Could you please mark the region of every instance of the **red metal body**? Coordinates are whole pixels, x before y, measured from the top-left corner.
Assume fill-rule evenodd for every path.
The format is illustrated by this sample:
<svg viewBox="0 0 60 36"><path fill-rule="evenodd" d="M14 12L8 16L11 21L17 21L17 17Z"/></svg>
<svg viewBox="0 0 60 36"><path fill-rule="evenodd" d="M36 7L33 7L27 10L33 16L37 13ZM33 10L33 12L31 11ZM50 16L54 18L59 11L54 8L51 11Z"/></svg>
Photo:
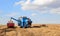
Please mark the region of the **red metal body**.
<svg viewBox="0 0 60 36"><path fill-rule="evenodd" d="M13 28L14 27L14 23L7 23L7 27L9 28Z"/></svg>

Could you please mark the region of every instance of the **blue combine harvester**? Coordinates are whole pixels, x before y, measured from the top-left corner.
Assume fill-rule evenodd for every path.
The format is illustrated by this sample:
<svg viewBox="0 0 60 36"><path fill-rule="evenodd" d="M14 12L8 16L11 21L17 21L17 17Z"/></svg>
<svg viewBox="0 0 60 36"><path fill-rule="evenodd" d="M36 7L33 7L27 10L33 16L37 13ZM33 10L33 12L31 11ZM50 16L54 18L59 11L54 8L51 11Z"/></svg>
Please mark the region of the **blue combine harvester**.
<svg viewBox="0 0 60 36"><path fill-rule="evenodd" d="M10 18L18 22L18 26L20 26L22 28L26 28L31 27L32 22L30 18L24 17L18 18L20 19L16 19L12 17Z"/></svg>

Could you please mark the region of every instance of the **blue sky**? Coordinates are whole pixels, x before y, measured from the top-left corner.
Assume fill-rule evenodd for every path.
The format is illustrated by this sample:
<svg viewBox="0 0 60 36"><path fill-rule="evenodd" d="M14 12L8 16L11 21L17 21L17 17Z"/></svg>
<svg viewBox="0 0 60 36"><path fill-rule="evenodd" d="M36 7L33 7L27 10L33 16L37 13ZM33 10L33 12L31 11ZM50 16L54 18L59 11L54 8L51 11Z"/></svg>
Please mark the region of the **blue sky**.
<svg viewBox="0 0 60 36"><path fill-rule="evenodd" d="M18 19L18 17L22 16L26 16L30 18L32 18L30 19L34 22L32 23L36 23L39 24L37 23L44 24L60 24L60 3L59 5L60 1L59 0L53 1L55 0L48 0L50 1L46 0L47 1L41 0L32 0L34 1L30 0L0 0L0 24L6 24L7 22L8 20L9 22L10 17L14 17L14 18ZM18 23L16 21L13 22ZM58 2L59 2L59 3L58 4ZM48 3L48 4L47 5L47 3ZM57 5L57 6L56 7L56 5Z"/></svg>

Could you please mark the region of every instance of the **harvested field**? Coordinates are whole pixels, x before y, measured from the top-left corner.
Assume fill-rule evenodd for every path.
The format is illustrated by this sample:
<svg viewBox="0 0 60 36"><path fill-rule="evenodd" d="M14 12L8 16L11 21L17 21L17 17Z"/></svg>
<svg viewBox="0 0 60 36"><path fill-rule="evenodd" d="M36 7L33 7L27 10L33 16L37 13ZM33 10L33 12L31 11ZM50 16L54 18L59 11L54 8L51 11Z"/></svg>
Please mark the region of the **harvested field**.
<svg viewBox="0 0 60 36"><path fill-rule="evenodd" d="M6 30L0 30L0 36L60 36L60 24L50 24L46 25L48 24L44 25L46 24L42 25L36 24L34 26L33 24L31 28L20 28L18 27L13 29L11 28L5 29L8 27L4 26L2 27L1 25L0 29L2 29Z"/></svg>

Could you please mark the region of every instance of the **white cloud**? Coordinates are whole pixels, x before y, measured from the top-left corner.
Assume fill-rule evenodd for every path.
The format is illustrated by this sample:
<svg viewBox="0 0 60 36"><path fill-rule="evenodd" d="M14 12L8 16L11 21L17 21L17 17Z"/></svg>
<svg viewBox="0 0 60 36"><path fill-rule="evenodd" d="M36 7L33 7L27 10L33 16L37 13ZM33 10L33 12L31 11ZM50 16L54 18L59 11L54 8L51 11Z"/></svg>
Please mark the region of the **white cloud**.
<svg viewBox="0 0 60 36"><path fill-rule="evenodd" d="M50 13L60 14L60 8L55 8L57 9L52 9Z"/></svg>
<svg viewBox="0 0 60 36"><path fill-rule="evenodd" d="M32 0L26 0L25 2L24 0L15 3L15 5L21 5L21 7L23 10L33 10L33 11L44 12L44 13L47 13L49 10L50 12L55 13L56 12L56 13L59 13L57 11L60 11L57 8L59 8L60 9L59 7L60 7L60 0L34 0L33 2ZM54 10L57 10L57 11L54 11ZM32 1L32 2L31 2ZM53 10L53 11L52 10Z"/></svg>
<svg viewBox="0 0 60 36"><path fill-rule="evenodd" d="M33 17L37 15L36 13L32 13L31 16L33 16Z"/></svg>
<svg viewBox="0 0 60 36"><path fill-rule="evenodd" d="M37 5L41 5L48 4L54 1L52 0L34 0L33 3L33 4Z"/></svg>

